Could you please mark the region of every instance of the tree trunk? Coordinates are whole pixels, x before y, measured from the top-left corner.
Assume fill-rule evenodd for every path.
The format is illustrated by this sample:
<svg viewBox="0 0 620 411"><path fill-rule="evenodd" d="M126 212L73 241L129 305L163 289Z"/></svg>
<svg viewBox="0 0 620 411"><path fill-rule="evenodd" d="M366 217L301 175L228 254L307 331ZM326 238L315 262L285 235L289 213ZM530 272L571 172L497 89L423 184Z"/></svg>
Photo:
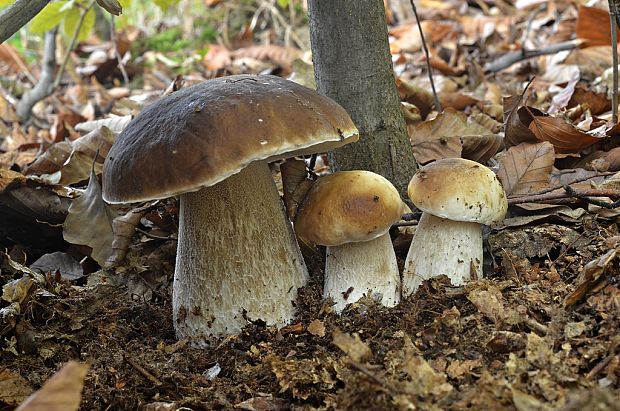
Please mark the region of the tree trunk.
<svg viewBox="0 0 620 411"><path fill-rule="evenodd" d="M389 48L383 0L308 0L309 23L316 81L318 91L332 98L345 108L360 131L360 142L337 149L329 155L332 170L366 169L381 174L393 183L405 199L408 182L417 168L407 132L394 77Z"/></svg>

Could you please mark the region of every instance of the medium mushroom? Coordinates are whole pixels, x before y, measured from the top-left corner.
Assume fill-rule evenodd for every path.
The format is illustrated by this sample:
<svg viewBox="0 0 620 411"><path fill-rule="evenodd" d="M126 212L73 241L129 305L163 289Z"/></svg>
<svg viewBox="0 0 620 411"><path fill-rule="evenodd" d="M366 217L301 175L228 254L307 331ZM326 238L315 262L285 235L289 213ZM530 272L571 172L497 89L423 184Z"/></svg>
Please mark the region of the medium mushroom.
<svg viewBox="0 0 620 411"><path fill-rule="evenodd" d="M327 246L323 296L334 299L336 312L341 312L347 304L353 303L368 294L378 297L384 306L395 306L400 300L400 278L395 254L388 231L392 224L400 219L405 205L394 186L384 177L369 171L342 171L318 179L311 188L301 205L295 218L295 230L301 240L311 244Z"/></svg>
<svg viewBox="0 0 620 411"><path fill-rule="evenodd" d="M160 199L180 194L179 235L173 290L173 310L174 324L178 338L189 338L195 345L206 346L209 337L238 333L248 321L262 320L268 325L282 326L293 318L297 289L306 283L308 274L267 163L287 157L326 151L357 140L357 130L345 110L332 100L300 85L274 76L237 75L210 80L176 92L147 107L122 132L110 151L103 168L103 198L109 203L125 203Z"/></svg>
<svg viewBox="0 0 620 411"><path fill-rule="evenodd" d="M462 285L475 273L478 277L482 277L483 245L481 224L487 225L503 220L507 210L507 199L501 184L493 171L474 161L458 158L449 158L436 161L419 169L409 183L408 193L413 204L423 212L414 235L406 260L403 275L403 296L407 296L416 291L422 281L444 274L448 276L453 285Z"/></svg>

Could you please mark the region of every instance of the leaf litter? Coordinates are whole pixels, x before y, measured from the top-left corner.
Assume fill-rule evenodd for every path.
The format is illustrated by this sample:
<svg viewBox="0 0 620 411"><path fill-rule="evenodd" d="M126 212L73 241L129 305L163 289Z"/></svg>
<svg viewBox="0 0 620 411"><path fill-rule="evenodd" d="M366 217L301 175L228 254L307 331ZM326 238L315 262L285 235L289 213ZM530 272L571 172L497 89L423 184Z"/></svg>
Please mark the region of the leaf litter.
<svg viewBox="0 0 620 411"><path fill-rule="evenodd" d="M444 276L425 282L417 293L390 310L365 297L337 316L322 297L322 250L303 250L313 279L299 294L297 319L280 330L249 322L240 335L215 341L207 351L175 339L170 305L179 207L175 199L116 209L102 202L98 182L101 160L117 134L141 108L161 95L214 76L244 72L272 71L314 85L307 44L290 33L281 44L252 44L252 37L278 36L277 29L244 29L238 37L211 45L184 77L178 75L175 54L146 50L147 69L130 60L125 69L131 78L141 72L142 88L122 86L116 52L123 54L145 34L131 27L118 31L117 51L109 43L79 45L82 59L76 57L76 72L84 77L58 94L49 105L34 107L39 122L24 128L15 117L14 95L0 88L0 239L4 250L0 255L0 359L0 405L28 407L27 397L33 393L60 409L75 408L82 383L81 409L142 409L343 410L464 410L479 409L550 410L617 409L620 392L620 295L618 214L600 203L618 201L618 128L610 124L610 52L606 10L557 2L516 2L511 10L488 9L490 2L460 8L449 2L422 2L421 9L443 113L437 112L425 73L426 63L410 9L390 0L387 12L394 69L414 152L421 163L448 157L466 157L494 167L512 203L507 220L485 231L484 278L453 288ZM513 62L501 69L495 64L522 52L576 39L577 48ZM27 65L10 45L1 45L0 60L6 63L17 97L24 84L17 74ZM401 267L411 238L411 226L391 230ZM225 10L227 2L208 2L214 12ZM77 374L63 374L63 363L77 368ZM113 11L117 2L103 2Z"/></svg>

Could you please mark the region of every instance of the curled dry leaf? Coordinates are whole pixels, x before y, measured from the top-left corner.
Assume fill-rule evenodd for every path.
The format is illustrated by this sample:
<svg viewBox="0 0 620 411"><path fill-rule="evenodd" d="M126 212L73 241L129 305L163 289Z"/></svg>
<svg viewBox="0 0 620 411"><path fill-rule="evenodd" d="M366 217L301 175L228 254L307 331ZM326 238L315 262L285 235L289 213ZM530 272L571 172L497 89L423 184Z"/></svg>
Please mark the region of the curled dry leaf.
<svg viewBox="0 0 620 411"><path fill-rule="evenodd" d="M508 147L517 145L524 142L531 143L536 143L538 140L532 131L528 128L535 115L544 115L541 111L535 108L531 107L520 106L521 100L521 96L511 96L503 98L505 129L505 142Z"/></svg>
<svg viewBox="0 0 620 411"><path fill-rule="evenodd" d="M491 135L471 136L466 136L461 138L462 146L462 158L469 159L484 164L498 152L499 152L503 145L503 139L500 135L492 134Z"/></svg>
<svg viewBox="0 0 620 411"><path fill-rule="evenodd" d="M111 14L118 16L122 13L122 7L120 3L116 0L96 0L99 5Z"/></svg>
<svg viewBox="0 0 620 411"><path fill-rule="evenodd" d="M611 270L611 264L616 258L620 250L619 248L614 248L598 258L586 264L578 279L579 283L573 292L572 292L564 299L564 306L569 307L577 303L589 292L602 283L605 279L605 274Z"/></svg>
<svg viewBox="0 0 620 411"><path fill-rule="evenodd" d="M84 380L89 368L86 364L70 361L59 371L50 378L43 386L43 387L33 394L15 410L18 411L67 411L78 410L81 400L81 394L84 384Z"/></svg>
<svg viewBox="0 0 620 411"><path fill-rule="evenodd" d="M507 195L512 196L525 195L536 191L547 186L550 178L550 174L555 160L555 155L553 147L550 143L546 142L535 144L531 144L523 143L510 148L500 157L499 164L498 176Z"/></svg>
<svg viewBox="0 0 620 411"><path fill-rule="evenodd" d="M124 259L127 253L137 226L149 207L150 206L144 206L130 211L126 214L115 218L112 223L113 239L111 246L112 252L106 260L105 265L106 268L114 267Z"/></svg>
<svg viewBox="0 0 620 411"><path fill-rule="evenodd" d="M570 124L560 118L544 116L535 116L529 126L529 128L534 134L539 141L547 141L554 145L556 153L578 153L595 143L601 141L600 139L580 131Z"/></svg>
<svg viewBox="0 0 620 411"><path fill-rule="evenodd" d="M63 236L66 241L75 244L79 244L86 245L92 248L91 257L103 267L112 255L112 243L114 239L109 211L101 196L101 187L93 169L86 191L78 198L74 200L69 208L67 217L63 225Z"/></svg>

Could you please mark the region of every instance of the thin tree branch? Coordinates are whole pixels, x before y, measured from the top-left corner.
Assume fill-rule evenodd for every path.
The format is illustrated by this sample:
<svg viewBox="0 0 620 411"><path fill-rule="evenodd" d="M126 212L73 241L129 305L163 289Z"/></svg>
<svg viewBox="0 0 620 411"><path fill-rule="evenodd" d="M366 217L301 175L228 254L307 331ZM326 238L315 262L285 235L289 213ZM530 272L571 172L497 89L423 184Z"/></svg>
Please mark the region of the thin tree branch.
<svg viewBox="0 0 620 411"><path fill-rule="evenodd" d="M24 94L18 103L16 109L17 116L22 123L29 120L31 115L33 106L38 102L49 96L53 90L53 81L56 62L55 56L56 52L56 43L57 27L45 33L43 64L41 75L39 80L35 86Z"/></svg>
<svg viewBox="0 0 620 411"><path fill-rule="evenodd" d="M563 187L565 191L563 192L553 192L542 194L530 195L508 198L508 204L510 205L527 203L544 202L554 200L572 198L582 199L592 204L607 208L616 208L620 202L617 201L612 203L592 199L591 197L601 197L620 198L620 190L584 190L578 191L567 185Z"/></svg>
<svg viewBox="0 0 620 411"><path fill-rule="evenodd" d="M48 4L50 0L18 0L0 14L0 44L5 41L31 20Z"/></svg>
<svg viewBox="0 0 620 411"><path fill-rule="evenodd" d="M442 112L442 107L435 87L432 73L432 69L430 61L430 56L425 39L424 35L419 18L416 7L413 0L410 0L410 2L417 24L420 34L423 48L426 58L427 69L429 77L431 87L434 98L436 111Z"/></svg>
<svg viewBox="0 0 620 411"><path fill-rule="evenodd" d="M85 18L88 12L94 5L94 1L91 1L88 6L84 8L80 16L80 18L74 32L70 43L68 47L62 63L59 69L55 80L53 89L56 89L60 84L61 79L71 54L74 48L82 26Z"/></svg>
<svg viewBox="0 0 620 411"><path fill-rule="evenodd" d="M616 0L608 0L609 5L609 9L611 29L612 62L612 79L613 83L612 98L612 122L614 126L618 121L618 64L617 41L617 23L618 13Z"/></svg>
<svg viewBox="0 0 620 411"><path fill-rule="evenodd" d="M574 49L574 48L578 47L581 42L580 40L570 40L572 41L563 42L532 50L522 49L518 51L507 53L489 63L484 66L484 70L487 72L497 72L509 67L514 64L520 61L539 56L557 53L561 51Z"/></svg>

